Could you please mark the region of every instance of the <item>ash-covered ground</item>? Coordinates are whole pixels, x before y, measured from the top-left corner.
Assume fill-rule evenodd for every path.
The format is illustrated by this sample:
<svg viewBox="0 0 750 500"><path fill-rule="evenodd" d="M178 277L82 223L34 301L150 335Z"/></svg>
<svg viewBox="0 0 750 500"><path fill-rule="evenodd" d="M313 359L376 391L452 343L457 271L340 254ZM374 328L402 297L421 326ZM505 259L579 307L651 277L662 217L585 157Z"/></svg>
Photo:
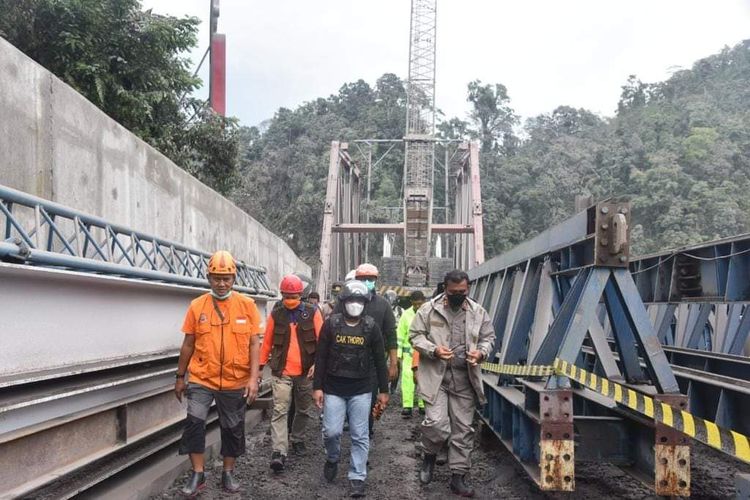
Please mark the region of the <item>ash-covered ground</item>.
<svg viewBox="0 0 750 500"><path fill-rule="evenodd" d="M319 424L311 425L307 432L307 452L301 456L289 455L285 472L277 474L269 469L271 449L269 420L267 419L247 434L247 453L237 461L236 472L243 485L241 492L231 495L223 492L220 487L221 461L216 459L207 465L207 488L200 495L200 499L237 498L285 500L349 498L349 485L346 475L349 463L349 440L347 432L342 441L342 454L338 477L334 483L329 483L321 476L325 458ZM645 499L656 498L648 488L617 467L608 464L576 463L576 491L572 494L542 493L512 457L490 432L483 430L477 421L478 437L473 455L473 469L470 476L476 491L476 499L557 499L564 498L587 499ZM437 466L434 481L428 486L420 485L416 476L421 458L419 447L419 423L421 418L416 412L411 419L403 419L400 414L400 394L392 396L387 412L377 424L371 444L367 483L367 498L388 500L407 499L434 499L457 498L448 489L449 471L447 465ZM698 445L693 447L692 466L693 498L727 499L735 497L734 476L737 471L750 472L750 468L706 447ZM155 499L179 498L179 489L188 476L188 472Z"/></svg>

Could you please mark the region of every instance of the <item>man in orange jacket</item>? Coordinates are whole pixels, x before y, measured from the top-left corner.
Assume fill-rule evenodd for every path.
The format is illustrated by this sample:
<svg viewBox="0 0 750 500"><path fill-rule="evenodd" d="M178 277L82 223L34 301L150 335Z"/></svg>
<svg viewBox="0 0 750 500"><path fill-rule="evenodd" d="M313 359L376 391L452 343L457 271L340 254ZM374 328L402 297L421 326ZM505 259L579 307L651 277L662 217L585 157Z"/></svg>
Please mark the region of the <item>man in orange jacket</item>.
<svg viewBox="0 0 750 500"><path fill-rule="evenodd" d="M236 264L228 251L218 251L210 259L208 265L208 279L211 290L192 301L186 314L182 328L184 338L179 357L174 394L180 402L187 391L188 414L179 450L179 454L189 454L193 469L190 479L180 492L185 496L194 497L205 487L204 460L206 420L212 401L216 402L221 432L221 454L223 458L222 486L226 491L235 492L241 488L233 473L235 458L245 453L245 416L246 402L251 403L257 397L259 365L257 336L260 332L260 315L253 299L232 291L236 274ZM187 386L184 377L189 371Z"/></svg>
<svg viewBox="0 0 750 500"><path fill-rule="evenodd" d="M285 466L289 439L295 454L301 454L305 452L304 432L308 422L314 417L312 403L312 381L318 336L323 323L322 314L312 304L300 301L304 286L300 278L294 275L288 275L283 278L280 285L282 301L274 307L267 319L260 359L261 365L269 364L272 372L273 410L271 425L272 453L270 467L276 472L281 472ZM288 417L293 399L294 403L294 416L291 428L291 440L289 436Z"/></svg>

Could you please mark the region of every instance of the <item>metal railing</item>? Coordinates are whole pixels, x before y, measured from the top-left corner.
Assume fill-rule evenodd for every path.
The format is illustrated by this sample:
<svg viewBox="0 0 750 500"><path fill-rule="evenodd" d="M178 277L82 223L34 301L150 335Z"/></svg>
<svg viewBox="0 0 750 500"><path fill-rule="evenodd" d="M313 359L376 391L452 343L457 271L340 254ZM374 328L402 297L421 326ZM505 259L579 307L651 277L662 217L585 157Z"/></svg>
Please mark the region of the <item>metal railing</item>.
<svg viewBox="0 0 750 500"><path fill-rule="evenodd" d="M208 253L111 223L103 219L0 185L0 225L3 229L3 239L0 243L0 260L50 267L55 267L202 287L207 287L207 264L210 257ZM235 289L248 294L276 296L268 282L265 269L238 261Z"/></svg>

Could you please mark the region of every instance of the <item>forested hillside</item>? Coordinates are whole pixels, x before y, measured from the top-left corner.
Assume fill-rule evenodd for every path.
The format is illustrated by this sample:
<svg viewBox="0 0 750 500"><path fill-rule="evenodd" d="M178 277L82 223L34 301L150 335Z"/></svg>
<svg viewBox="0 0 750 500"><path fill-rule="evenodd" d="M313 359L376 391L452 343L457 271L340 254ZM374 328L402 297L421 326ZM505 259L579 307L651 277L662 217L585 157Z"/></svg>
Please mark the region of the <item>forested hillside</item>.
<svg viewBox="0 0 750 500"><path fill-rule="evenodd" d="M750 41L696 62L692 69L677 71L667 82L643 83L633 75L623 86L615 117L600 117L586 110L563 106L520 124L512 108L511 91L499 84L470 83L467 90L468 119L441 117L440 133L444 137L477 137L482 143L481 166L486 252L489 257L505 250L573 214L575 195L592 195L597 199L621 195L633 200L635 251L645 253L749 231L750 225L750 67ZM236 194L238 203L288 240L310 262L317 260L330 140L365 138L397 138L403 135L405 111L404 83L393 74L385 74L372 87L362 80L342 86L339 94L309 102L293 110L281 109L262 129L242 129L241 164L245 184ZM378 204L386 206L398 205L401 156L377 168L373 184Z"/></svg>
<svg viewBox="0 0 750 500"><path fill-rule="evenodd" d="M444 138L478 138L482 145L481 164L486 256L497 254L572 214L575 195L624 196L634 201L634 250L643 253L745 232L750 229L750 58L748 41L696 62L691 69L678 71L666 82L644 83L634 76L623 84L620 102L612 104L614 117L601 117L583 109L564 106L521 123L513 109L512 88L475 81L468 84L466 117L440 116L439 133ZM52 0L0 0L0 35L59 76L109 114L207 184L231 198L284 239L313 265L318 257L330 141L369 138L393 139L403 137L405 114L405 83L393 74L385 74L371 85L361 80L343 85L337 94L278 111L260 127L239 127L236 119L218 117L190 94L202 84L191 72L185 52L196 46L198 19L157 15L142 8L139 0L59 2ZM373 171L374 208L400 206L403 157L396 149ZM436 176L436 205L442 205L442 176ZM361 159L355 144L349 146L354 159ZM387 145L374 150L375 158L386 151Z"/></svg>

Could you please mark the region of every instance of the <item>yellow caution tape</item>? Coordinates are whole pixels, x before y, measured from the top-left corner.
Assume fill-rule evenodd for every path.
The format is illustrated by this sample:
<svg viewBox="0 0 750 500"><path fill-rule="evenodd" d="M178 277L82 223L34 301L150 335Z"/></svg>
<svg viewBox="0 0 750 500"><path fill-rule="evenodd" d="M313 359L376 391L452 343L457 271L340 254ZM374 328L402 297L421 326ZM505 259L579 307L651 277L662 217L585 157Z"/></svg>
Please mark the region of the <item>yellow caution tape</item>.
<svg viewBox="0 0 750 500"><path fill-rule="evenodd" d="M481 365L484 370L494 373L509 375L534 377L556 375L565 376L578 383L664 425L672 428L711 447L733 456L750 464L750 438L737 432L720 427L715 423L698 417L622 385L582 369L571 363L557 358L552 366L542 365L504 365L486 362Z"/></svg>
<svg viewBox="0 0 750 500"><path fill-rule="evenodd" d="M391 285L392 286L382 286L378 287L378 294L384 295L386 291L394 291L398 296L405 297L410 296L411 291L403 287L399 286L395 286Z"/></svg>

